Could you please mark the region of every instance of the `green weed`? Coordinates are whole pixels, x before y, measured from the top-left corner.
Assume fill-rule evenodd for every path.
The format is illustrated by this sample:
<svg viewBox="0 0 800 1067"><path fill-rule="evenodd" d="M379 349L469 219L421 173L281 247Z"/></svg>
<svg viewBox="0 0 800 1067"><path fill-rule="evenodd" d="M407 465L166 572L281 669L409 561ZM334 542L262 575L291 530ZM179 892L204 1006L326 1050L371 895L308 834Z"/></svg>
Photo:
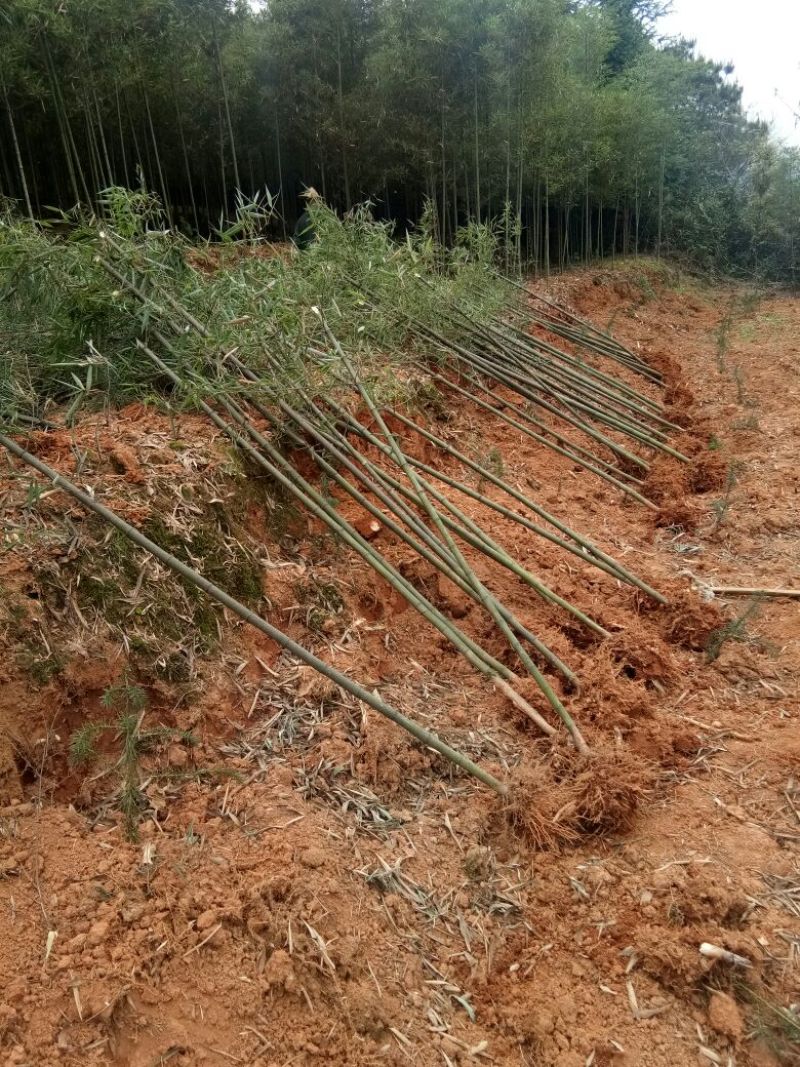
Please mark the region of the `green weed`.
<svg viewBox="0 0 800 1067"><path fill-rule="evenodd" d="M127 834L132 841L138 839L138 823L147 806L147 800L141 788L142 776L141 757L159 743L176 739L188 744L195 744L191 733L162 727L145 729L143 725L148 703L146 692L138 685L126 681L106 690L102 699L104 708L117 712L116 720L96 723L87 723L71 737L69 752L72 765L78 767L95 762L99 756L97 745L102 734L112 734L118 755L110 770L116 777L118 784L114 802L122 813Z"/></svg>
<svg viewBox="0 0 800 1067"><path fill-rule="evenodd" d="M741 469L741 463L734 460L729 463L727 470L724 495L712 502L712 507L715 517L715 522L711 532L714 533L726 522L731 503L731 495L738 481L738 475Z"/></svg>
<svg viewBox="0 0 800 1067"><path fill-rule="evenodd" d="M784 1007L751 986L740 983L739 995L751 1005L751 1021L755 1032L770 1049L780 1064L795 1065L800 1061L800 1014L791 1007Z"/></svg>
<svg viewBox="0 0 800 1067"><path fill-rule="evenodd" d="M726 369L726 358L729 345L730 335L733 323L733 309L732 305L721 321L717 331L716 352L717 367L720 373L724 373Z"/></svg>
<svg viewBox="0 0 800 1067"><path fill-rule="evenodd" d="M747 629L747 624L759 611L761 604L760 600L756 599L749 603L741 615L725 624L710 635L706 647L706 652L709 663L717 660L725 644L730 641L745 642L749 640Z"/></svg>
<svg viewBox="0 0 800 1067"><path fill-rule="evenodd" d="M18 655L18 661L21 666L38 686L43 687L47 685L63 671L66 662L63 657L53 653L43 658L30 649L25 649Z"/></svg>

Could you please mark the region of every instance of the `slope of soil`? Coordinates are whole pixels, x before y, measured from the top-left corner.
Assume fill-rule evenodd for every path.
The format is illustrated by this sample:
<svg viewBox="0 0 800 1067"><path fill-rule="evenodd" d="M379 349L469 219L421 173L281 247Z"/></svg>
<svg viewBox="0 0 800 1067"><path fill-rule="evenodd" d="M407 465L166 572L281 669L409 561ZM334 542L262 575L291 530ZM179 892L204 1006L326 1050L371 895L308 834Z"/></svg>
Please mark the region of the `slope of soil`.
<svg viewBox="0 0 800 1067"><path fill-rule="evenodd" d="M721 602L706 591L713 585L797 585L800 302L780 295L756 301L739 289L707 289L647 266L629 265L560 278L549 291L641 351L665 373L670 416L686 428L678 442L693 462L656 461L646 484L658 513L624 501L608 486L481 412L458 403L436 430L482 461L502 462L505 475L671 597L665 609L464 498L458 500L536 573L613 632L600 642L507 576L484 572L515 612L577 671L583 689L568 700L595 753L589 761L540 737L369 571L263 488L243 483L227 448L202 419L135 408L85 420L72 432L36 436L38 454L97 488L130 520L209 544L222 572L252 594L253 565L277 623L516 786L506 805L286 658L264 637L202 609L145 558L117 559L115 544L57 493L36 497L17 468L0 473L3 524L0 722L0 964L6 977L0 1005L1 1062L16 1065L294 1064L534 1064L555 1066L797 1063L791 1018L775 1013L800 999L796 969L800 931L800 791L797 786L800 618L795 601ZM146 688L148 724L193 733L195 745L173 732L141 757L145 808L137 844L128 841L119 807L119 738L106 731L97 763L77 770L66 755L80 725L114 718L103 696L135 675ZM380 546L474 635L491 642L479 613L379 530ZM729 949L751 962L745 969L701 956L702 941ZM163 590L182 621L165 631ZM196 525L219 513L212 532Z"/></svg>

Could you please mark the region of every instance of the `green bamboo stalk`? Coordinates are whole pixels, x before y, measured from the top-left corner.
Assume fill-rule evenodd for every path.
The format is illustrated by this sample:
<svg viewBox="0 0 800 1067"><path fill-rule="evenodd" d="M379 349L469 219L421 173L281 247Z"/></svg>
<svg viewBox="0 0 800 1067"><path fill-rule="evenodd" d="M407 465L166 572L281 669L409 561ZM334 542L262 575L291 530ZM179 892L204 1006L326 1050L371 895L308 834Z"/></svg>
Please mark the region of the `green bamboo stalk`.
<svg viewBox="0 0 800 1067"><path fill-rule="evenodd" d="M478 604L480 600L474 588L448 562L449 557L443 550L441 543L432 538L423 523L413 523L413 513L402 505L398 498L392 501L388 493L376 482L361 472L319 434L314 432L314 428L305 419L298 423L304 426L305 430L328 448L350 472L364 482L366 488L380 499L396 514L403 514L405 522L423 536L423 530L429 535L422 541L411 535L388 515L375 506L314 449L309 449L302 437L289 431L288 436L295 444L306 449L324 473L332 479L366 510ZM502 602L497 601L499 609L510 626L522 637L574 687L579 688L579 679L551 650L520 622ZM436 545L429 548L424 542L429 538Z"/></svg>
<svg viewBox="0 0 800 1067"><path fill-rule="evenodd" d="M468 362L508 385L516 391L555 416L575 426L598 442L603 444L616 454L645 471L649 469L648 463L590 426L583 420L561 410L531 391L525 383L530 379L524 374L516 374L498 367L496 362L484 359L454 340L446 338L407 313L397 312L395 317L405 322L412 331L418 335L434 341L441 347L453 352L457 357ZM366 294L373 303L377 299L373 291L362 282L347 278L351 283ZM564 402L560 396L554 394L554 399Z"/></svg>
<svg viewBox="0 0 800 1067"><path fill-rule="evenodd" d="M515 350L540 373L560 384L569 382L579 395L602 398L614 410L635 413L640 419L664 423L665 428L677 428L641 403L618 389L594 379L573 367L556 365L548 354L538 353L514 338L507 338L490 324L487 328L492 334L499 333L498 344L506 345Z"/></svg>
<svg viewBox="0 0 800 1067"><path fill-rule="evenodd" d="M411 459L415 466L453 488L514 521L587 563L628 584L635 585L659 601L660 595L610 557L601 552L573 531L568 534L575 540L573 544L486 496L467 484L459 481L420 461ZM383 451L386 447L345 409L330 399L327 404L350 426L353 431ZM391 482L396 489L400 485L380 468L375 468L375 475ZM364 463L370 462L349 445L346 438L342 437L343 443ZM322 413L312 404L314 412L322 418ZM506 490L514 497L515 491L509 486ZM505 482L499 482L500 486L506 486ZM566 531L569 527L560 527Z"/></svg>
<svg viewBox="0 0 800 1067"><path fill-rule="evenodd" d="M643 480L615 465L604 460L595 453L563 435L532 415L524 407L512 400L504 397L498 402L505 408L512 410L517 418L537 428L543 434L551 436L568 451L580 456L601 468L618 480L624 479L636 486L644 486ZM475 388L495 399L497 395L483 383L477 373L455 367L452 372L462 377Z"/></svg>
<svg viewBox="0 0 800 1067"><path fill-rule="evenodd" d="M142 291L139 287L129 282L126 277L114 269L106 260L101 260L103 266L113 274L111 275L116 277L118 282L125 285L128 288L141 300L145 301L149 304L153 304L163 315L163 309L158 307L158 305L147 297L147 294ZM529 663L525 663L527 667L530 664L529 670L531 668L535 673L539 673L538 668L535 668L524 649L519 645L518 641L514 635L508 629L508 624L505 619L500 618L499 620L496 620L504 632L506 632L514 647L518 654L523 658L523 663L527 658ZM182 313L184 317L188 320L192 328L203 334L207 336L207 332L201 323L200 323L186 312L186 310L174 300L170 300L172 306L176 309L178 313ZM586 744L582 742L582 738L573 723L573 727L577 735L575 738L577 747L579 747ZM569 713L563 712L559 712L559 708L557 706L555 709L561 716L566 723L566 719L569 718ZM353 534L358 541L362 541L364 540L358 537L353 529ZM154 353L148 353L153 359L157 359ZM441 624L445 621L443 617L439 622L439 628L441 628ZM545 680L545 685L550 692L554 692L549 687ZM365 542L362 543L366 546L366 550L369 551L369 545ZM165 368L165 365L161 364L163 370L169 370L169 368ZM212 409L208 409L208 413L215 415L215 413L212 413ZM503 665L496 664L495 670ZM401 577L398 573L396 578L400 579ZM426 611L422 611L421 614L426 615ZM410 589L416 592L416 590L413 590L413 586L410 586ZM547 690L543 689L545 692L545 696L547 696ZM553 694L556 701L559 699ZM567 722L567 727L569 727L569 722ZM451 640L453 635L448 635L451 636ZM508 678L506 681L508 682ZM564 718L565 714L566 718Z"/></svg>
<svg viewBox="0 0 800 1067"><path fill-rule="evenodd" d="M486 358L506 364L506 373L522 383L530 381L549 394L570 410L577 413L584 412L591 418L651 447L671 454L680 459L689 460L663 442L665 435L631 419L629 415L619 412L614 404L597 398L591 394L587 397L585 390L573 385L571 391L566 391L561 382L540 369L535 369L507 350L498 352L484 349Z"/></svg>
<svg viewBox="0 0 800 1067"><path fill-rule="evenodd" d="M570 355L562 349L545 341L537 335L533 335L514 325L505 321L501 324L503 330L507 331L522 345L545 353L554 359L578 370L591 379L603 382L635 400L658 415L663 411L663 403L636 389L618 377L608 374L578 357ZM522 321L531 321L520 312L517 317Z"/></svg>
<svg viewBox="0 0 800 1067"><path fill-rule="evenodd" d="M569 413L559 409L532 390L520 375L512 376L496 364L481 357L458 343L443 336L409 317L409 328L418 335L434 341L454 354L456 358L482 373L485 373L513 389L517 393L556 417L579 429L588 436L602 444L616 454L645 471L649 470L649 464L582 420Z"/></svg>
<svg viewBox="0 0 800 1067"><path fill-rule="evenodd" d="M589 424L577 410L571 410L571 405L565 404L561 394L524 371L515 371L487 355L480 356L474 353L470 364L483 373L487 374L550 413L555 417L568 423L607 448L622 459L646 472L650 466L648 462L642 458ZM557 407L560 402L565 407ZM541 391L535 392L536 386Z"/></svg>
<svg viewBox="0 0 800 1067"><path fill-rule="evenodd" d="M666 599L654 589L644 584L612 557L604 552L586 538L579 534L518 490L483 467L442 439L431 433L396 411L395 415L412 429L453 456L480 476L516 499L522 504L594 555L608 564L631 584L636 585L659 603L666 604Z"/></svg>
<svg viewBox="0 0 800 1067"><path fill-rule="evenodd" d="M533 589L546 601L562 608L577 619L593 632L604 639L611 636L602 626L571 603L558 595L519 563L460 509L426 480L420 479L426 490L456 517L456 521L442 515L445 525L473 547L477 549L512 572ZM433 476L446 483L450 481L446 476L410 457L409 461L415 468L425 470ZM391 483L397 490L406 494L413 500L414 495L381 470L381 477ZM370 435L368 439L386 455L390 455L377 439Z"/></svg>
<svg viewBox="0 0 800 1067"><path fill-rule="evenodd" d="M455 316L473 333L482 337L491 344L504 349L510 343L523 350L528 358L535 361L535 365L539 372L556 378L559 382L559 376L552 364L535 351L527 335L509 338L505 336L493 322L480 322L458 305L450 302L450 318L455 322ZM590 379L584 372L573 367L567 366L560 369L563 376L578 387L590 386L593 395L606 397L610 400L632 407L636 411L644 413L641 405L619 395L618 383L610 378L605 384ZM432 289L432 284L422 276L416 275L417 280Z"/></svg>
<svg viewBox="0 0 800 1067"><path fill-rule="evenodd" d="M448 638L476 669L490 677L496 687L547 734L553 735L553 728L509 683L518 680L512 672L451 623L424 597L360 537L351 525L342 520L313 487L295 471L291 466L253 426L242 412L226 397L221 397L220 402L255 440L264 451L291 475L285 480L272 465L267 463L261 453L251 448L220 419L211 417L234 441L292 491L291 476L306 491L298 492L296 486L293 491L312 512L324 520L327 513L328 525L367 560L418 611ZM523 649L520 657L526 665L529 658ZM169 374L169 369L164 366L164 371ZM201 404L204 410L209 406Z"/></svg>
<svg viewBox="0 0 800 1067"><path fill-rule="evenodd" d="M522 423L509 416L501 409L491 404L441 375L426 369L426 373L435 380L441 381L454 391L465 397L477 406L489 411L499 419L540 444L595 474L622 492L648 507L657 510L657 505L630 486L622 482L595 464L588 462L577 454L550 441L544 436L531 430ZM424 369L422 364L417 365Z"/></svg>
<svg viewBox="0 0 800 1067"><path fill-rule="evenodd" d="M259 446L274 462L269 462L261 452L253 448L203 400L198 404L218 427L224 432L257 463L265 469L300 500L310 510L357 551L426 618L450 640L478 670L490 677L497 688L547 734L553 735L553 728L509 683L517 678L509 669L488 654L483 648L452 624L425 598L375 551L349 524L345 522L316 490L292 468L291 464L258 432L229 398L223 396L218 399L239 424L258 442ZM185 387L180 378L142 343L137 345L174 383ZM171 350L169 343L159 335L159 339ZM283 475L274 463L284 470Z"/></svg>
<svg viewBox="0 0 800 1067"><path fill-rule="evenodd" d="M450 622L359 535L356 530L332 509L323 496L294 470L291 465L263 436L259 435L259 445L266 455L254 448L204 400L198 398L198 406L238 447L296 497L318 518L360 555L430 622L459 649L474 666L483 673L496 673L505 676L507 681L513 680L514 674L493 658ZM183 380L140 340L136 346L166 375L180 388L187 389ZM227 398L221 397L220 401L225 407Z"/></svg>
<svg viewBox="0 0 800 1067"><path fill-rule="evenodd" d="M582 318L519 283L494 271L490 272L512 287L523 292L527 298L539 301L573 322L578 324L589 334L598 340L604 343L617 354L619 361L624 361L643 376L648 377L657 382L661 381L661 375L634 353L609 334Z"/></svg>

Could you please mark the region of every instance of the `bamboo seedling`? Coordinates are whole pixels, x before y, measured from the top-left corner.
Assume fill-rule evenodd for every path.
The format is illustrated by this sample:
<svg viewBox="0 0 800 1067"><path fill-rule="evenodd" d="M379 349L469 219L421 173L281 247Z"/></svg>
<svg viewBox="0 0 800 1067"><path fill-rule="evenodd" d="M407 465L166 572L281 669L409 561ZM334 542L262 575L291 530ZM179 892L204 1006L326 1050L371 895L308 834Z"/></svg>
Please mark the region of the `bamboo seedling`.
<svg viewBox="0 0 800 1067"><path fill-rule="evenodd" d="M138 825L147 801L142 789L141 757L151 748L160 742L177 740L189 745L197 743L190 732L162 727L145 729L143 725L148 703L146 692L139 686L126 681L105 690L102 700L103 707L117 712L117 720L113 722L87 722L71 736L69 750L70 761L75 767L95 762L98 756L97 741L103 733L118 735L120 742L120 754L113 768L117 772L119 780L119 807L123 815L127 836L134 841L138 839Z"/></svg>
<svg viewBox="0 0 800 1067"><path fill-rule="evenodd" d="M583 417L579 407L572 405L575 410L563 410L557 406L561 401L561 394L534 377L523 367L510 366L498 361L496 353L479 352L421 322L412 315L398 311L396 316L407 321L411 333L432 342L441 348L452 353L457 361L502 383L558 419L565 421L608 449L623 460L640 468L646 472L649 468L649 463L588 423ZM359 286L372 301L375 307L375 296L372 290L364 284L354 283Z"/></svg>
<svg viewBox="0 0 800 1067"><path fill-rule="evenodd" d="M660 382L661 376L642 359L609 334L574 313L514 280L493 270L493 275L512 287L523 292L529 299L535 300L552 310L553 315L542 312L539 316L546 324L558 327L578 336L587 346L593 346L608 352L609 356L656 382ZM570 330L563 324L563 318L574 325ZM555 316L561 316L562 322Z"/></svg>
<svg viewBox="0 0 800 1067"><path fill-rule="evenodd" d="M429 621L455 644L476 666L485 659L493 670L503 671L502 665L495 661L448 620L377 552L352 526L336 513L329 503L307 480L303 479L291 465L265 437L249 426L249 432L256 437L258 448L249 443L234 426L227 422L203 398L197 398L198 405L217 427L230 438L232 442L275 479L336 535L340 537L369 563ZM166 376L180 388L188 391L187 384L140 341L139 347ZM248 432L247 420L237 410L227 397L221 395L217 398L243 431Z"/></svg>
<svg viewBox="0 0 800 1067"><path fill-rule="evenodd" d="M127 286L129 289L137 298L151 306L159 313L164 314L162 309L157 304L150 300L140 287L129 282L124 275L107 262L103 261L101 265L110 271L119 283ZM541 585L529 576L523 569L519 568L515 562L505 555L501 555L495 551L495 558L508 564L535 587L541 589ZM208 336L208 332L193 316L187 315L183 315L192 328L196 330L204 336ZM566 605L558 596L547 589L548 598L557 603L561 603ZM173 377L171 371L159 362L159 369L163 370L171 377ZM181 313L181 306L176 302L172 300L172 305L179 314ZM501 628L508 625L501 615L499 617L499 624ZM203 409L217 421L217 418L205 404ZM513 631L506 634L515 645L518 643L513 635ZM144 350L152 359L156 359L155 355L142 346ZM596 626L598 633L604 635L607 633ZM522 649L522 657L527 658L527 653ZM366 546L362 545L360 550L363 555ZM576 611L571 605L567 605L567 608ZM590 626L594 626L591 620L587 620ZM374 553L370 553L370 558L374 557ZM161 337L163 344L166 338ZM350 533L354 534L355 530ZM517 648L517 652L521 651Z"/></svg>
<svg viewBox="0 0 800 1067"><path fill-rule="evenodd" d="M501 330L496 322L480 322L461 308L451 306L451 316L455 318L486 346L497 355L508 358L519 365L520 357L524 359L531 372L548 382L560 393L565 386L571 386L571 391L562 395L563 402L570 405L582 397L604 404L611 410L627 409L642 418L658 421L661 417L626 394L619 382L608 378L604 381L590 375L582 368L578 369L569 362L562 361L563 365L554 363L543 350L561 355L554 347L534 343L530 337L519 332L511 336ZM655 441L663 437L662 431L652 430L651 435ZM426 279L420 278L421 283L431 286ZM665 424L674 428L673 424Z"/></svg>
<svg viewBox="0 0 800 1067"><path fill-rule="evenodd" d="M629 451L574 413L560 409L540 392L536 392L533 383L523 375L501 366L496 362L479 355L453 340L447 338L426 326L412 323L410 329L420 336L431 340L452 352L456 360L481 374L485 374L510 388L550 414L585 433L589 437L608 448L614 454L645 471L649 470L649 464L642 458Z"/></svg>
<svg viewBox="0 0 800 1067"><path fill-rule="evenodd" d="M578 540L582 548L587 549L591 555L600 557L604 563L608 564L627 581L631 581L658 600L663 598L654 590L635 579L609 557L601 555L598 550L563 526L561 531L567 533L572 540ZM558 526L558 521L524 497L520 497L513 488L503 483L499 483L499 487L504 489L512 495L516 495L519 500L551 524ZM189 325L204 337L209 337L208 330L193 316L184 310L178 302L172 300L171 305L185 320ZM146 302L150 306L164 314L163 309L159 309L141 289L131 283L117 271L113 269L113 274L121 284L126 284L138 299ZM414 428L428 437L428 439L452 452L449 445L423 430L415 424L412 424ZM486 473L491 481L495 477L490 472L486 472L480 467L480 473ZM463 460L467 458L458 453L453 453Z"/></svg>

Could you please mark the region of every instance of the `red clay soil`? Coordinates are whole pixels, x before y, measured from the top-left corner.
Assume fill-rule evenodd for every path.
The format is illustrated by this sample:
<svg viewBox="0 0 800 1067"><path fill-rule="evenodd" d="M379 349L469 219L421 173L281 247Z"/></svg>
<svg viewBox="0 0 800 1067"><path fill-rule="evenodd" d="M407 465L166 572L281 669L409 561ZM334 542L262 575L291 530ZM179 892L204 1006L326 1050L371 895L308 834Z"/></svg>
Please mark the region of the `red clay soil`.
<svg viewBox="0 0 800 1067"><path fill-rule="evenodd" d="M0 632L0 1061L10 1065L245 1065L514 1064L560 1067L800 1063L797 960L800 953L800 815L798 701L800 618L796 601L721 601L710 586L798 586L798 448L800 432L800 301L784 295L752 300L744 290L711 288L647 265L568 274L546 290L625 341L664 373L669 416L685 429L674 441L693 461L656 460L645 482L657 512L624 499L606 483L460 400L435 431L484 462L501 454L505 476L669 596L665 608L463 496L454 498L529 568L612 632L601 641L507 573L476 561L481 577L578 673L581 692L562 692L593 750L579 758L562 734L552 744L497 694L361 562L296 515L278 532L276 506L253 496L243 507L225 443L201 419L136 408L86 420L72 433L35 434L31 445L44 459L89 484L130 520L181 529L207 507L231 506L260 555L269 618L512 784L511 798L501 801L286 657L264 637L220 615L221 644L190 657L188 681L145 679L148 726L192 731L194 748L172 732L143 757L144 810L137 844L129 841L116 803L118 742L109 731L98 763L79 770L67 760L68 745L82 724L108 720L102 694L126 676L136 641L78 608L74 585L57 604L46 596L42 575L67 572L78 548L95 537L98 567L111 546L60 493L33 500L18 466L0 473L4 545L0 581L6 609ZM503 659L507 653L478 610L381 529L369 533L389 558L467 630ZM143 566L126 587L131 635L147 625L146 591L163 577ZM742 956L747 968L700 955L704 941ZM425 452L442 470L458 471L451 460Z"/></svg>

